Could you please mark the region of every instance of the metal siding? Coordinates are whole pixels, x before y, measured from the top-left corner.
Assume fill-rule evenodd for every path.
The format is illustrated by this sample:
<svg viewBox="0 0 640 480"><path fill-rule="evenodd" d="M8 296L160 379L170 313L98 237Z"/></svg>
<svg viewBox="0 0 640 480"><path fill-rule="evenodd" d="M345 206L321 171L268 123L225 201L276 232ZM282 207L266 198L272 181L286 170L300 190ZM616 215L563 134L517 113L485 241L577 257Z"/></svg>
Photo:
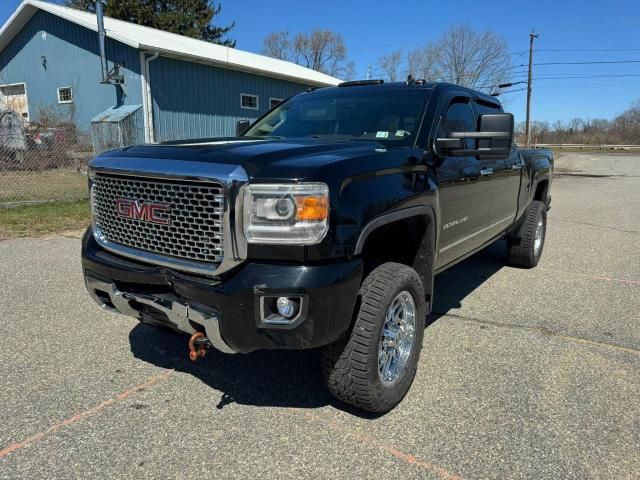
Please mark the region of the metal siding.
<svg viewBox="0 0 640 480"><path fill-rule="evenodd" d="M38 110L42 107L52 107L63 116L73 115L77 127L83 131L89 131L91 118L120 101L124 104L141 104L140 64L138 51L117 41L107 39L106 49L110 67L114 61L125 64L124 72L128 96L119 99L116 87L100 84L101 77L97 33L40 10L33 17L0 54L0 84L26 82L30 116L32 121L38 121ZM74 104L58 104L57 87L73 86ZM42 68L41 56L47 57L47 69Z"/></svg>
<svg viewBox="0 0 640 480"><path fill-rule="evenodd" d="M306 85L195 63L161 57L150 63L150 79L153 101L155 140L160 141L235 135L236 124L238 120L245 119L254 120L269 110L269 97L285 99L308 88ZM259 95L259 110L252 110L240 108L240 93Z"/></svg>

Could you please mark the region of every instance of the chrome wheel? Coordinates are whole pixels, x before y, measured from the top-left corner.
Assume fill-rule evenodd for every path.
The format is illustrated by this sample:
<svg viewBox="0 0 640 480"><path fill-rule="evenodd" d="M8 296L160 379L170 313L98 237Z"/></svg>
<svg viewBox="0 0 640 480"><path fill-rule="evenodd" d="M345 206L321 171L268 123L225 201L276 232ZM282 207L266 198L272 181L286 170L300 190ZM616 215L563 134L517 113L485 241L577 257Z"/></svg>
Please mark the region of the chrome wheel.
<svg viewBox="0 0 640 480"><path fill-rule="evenodd" d="M544 221L542 216L539 217L535 232L534 247L534 256L538 256L542 247L544 237L545 229Z"/></svg>
<svg viewBox="0 0 640 480"><path fill-rule="evenodd" d="M416 323L416 306L413 296L407 291L402 291L394 298L386 312L381 339L380 339L378 359L378 371L380 379L385 386L393 386L398 382L405 372L414 346Z"/></svg>

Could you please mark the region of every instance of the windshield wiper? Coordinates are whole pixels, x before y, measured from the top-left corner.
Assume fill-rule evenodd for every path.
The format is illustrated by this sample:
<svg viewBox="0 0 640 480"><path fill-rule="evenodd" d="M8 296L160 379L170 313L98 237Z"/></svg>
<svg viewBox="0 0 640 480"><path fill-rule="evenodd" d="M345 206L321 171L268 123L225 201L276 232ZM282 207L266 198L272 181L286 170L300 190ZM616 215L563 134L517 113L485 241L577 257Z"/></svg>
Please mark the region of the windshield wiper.
<svg viewBox="0 0 640 480"><path fill-rule="evenodd" d="M325 139L346 140L350 140L355 138L355 137L351 135L337 134L314 134L306 136L306 138Z"/></svg>

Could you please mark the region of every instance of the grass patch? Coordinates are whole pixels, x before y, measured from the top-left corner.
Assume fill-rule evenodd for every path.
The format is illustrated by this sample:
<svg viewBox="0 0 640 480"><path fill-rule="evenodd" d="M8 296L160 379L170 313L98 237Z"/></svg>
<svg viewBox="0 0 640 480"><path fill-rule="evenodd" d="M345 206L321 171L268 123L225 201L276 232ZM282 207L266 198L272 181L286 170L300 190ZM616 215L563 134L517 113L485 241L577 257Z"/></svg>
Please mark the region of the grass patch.
<svg viewBox="0 0 640 480"><path fill-rule="evenodd" d="M87 200L71 203L52 203L11 208L0 208L0 240L19 237L36 236L70 230L80 230L90 225L90 215L89 206Z"/></svg>
<svg viewBox="0 0 640 480"><path fill-rule="evenodd" d="M67 201L84 199L88 197L87 188L87 176L72 169L53 169L40 172L10 171L0 172L0 204L25 201Z"/></svg>

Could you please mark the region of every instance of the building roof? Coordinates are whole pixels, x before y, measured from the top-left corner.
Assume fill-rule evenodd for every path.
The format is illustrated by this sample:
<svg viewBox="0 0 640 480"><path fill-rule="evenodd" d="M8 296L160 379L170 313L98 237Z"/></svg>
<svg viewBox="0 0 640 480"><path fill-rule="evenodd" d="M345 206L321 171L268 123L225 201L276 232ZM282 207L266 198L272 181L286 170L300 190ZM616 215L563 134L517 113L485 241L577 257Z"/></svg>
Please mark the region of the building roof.
<svg viewBox="0 0 640 480"><path fill-rule="evenodd" d="M91 121L91 123L118 123L125 118L141 109L143 105L121 105L119 106L111 107L94 117Z"/></svg>
<svg viewBox="0 0 640 480"><path fill-rule="evenodd" d="M160 55L200 63L204 63L235 70L317 86L338 85L341 80L296 64L233 48L187 37L111 18L104 17L105 29L108 37L140 50L157 51ZM97 22L94 14L38 0L23 0L19 7L0 30L0 51L2 51L39 9L45 11L81 26L97 32Z"/></svg>

